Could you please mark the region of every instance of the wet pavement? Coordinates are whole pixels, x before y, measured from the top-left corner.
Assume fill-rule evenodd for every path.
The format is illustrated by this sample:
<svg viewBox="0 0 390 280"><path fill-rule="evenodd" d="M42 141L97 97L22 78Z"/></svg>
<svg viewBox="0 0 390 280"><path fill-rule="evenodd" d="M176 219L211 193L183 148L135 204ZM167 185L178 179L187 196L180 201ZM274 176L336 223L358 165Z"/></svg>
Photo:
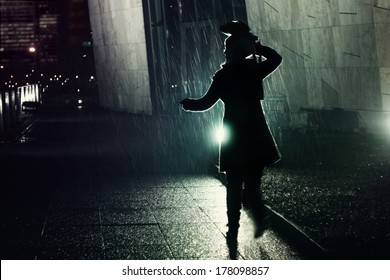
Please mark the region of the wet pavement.
<svg viewBox="0 0 390 280"><path fill-rule="evenodd" d="M181 117L163 117L157 118L85 108L83 109L50 111L40 114L35 122L11 145L9 140L0 146L1 173L0 178L2 207L1 220L1 259L229 259L234 249L226 243L225 187L215 172L216 146L212 144L199 116ZM305 172L306 167L302 165L292 170L282 164L268 169L264 179L264 192L267 203L274 210L272 226L258 239L253 239L253 227L247 215L243 212L236 255L238 259L298 259L383 257L372 252L368 255L337 254L339 245L328 240L345 240L344 230L340 224L351 216L345 215L342 200L331 209L339 217L330 227L325 221L329 211L325 213L309 202L325 201L328 205L340 198L321 192L324 172ZM387 242L386 205L376 204L380 219L380 241ZM346 180L346 172L340 181L347 185L345 194L337 187L340 196L346 196L354 183ZM337 253L331 254L323 250L323 243ZM308 219L310 213L318 214L316 220ZM347 198L351 212L356 208ZM306 198L303 208L299 196ZM317 234L325 229L329 234ZM389 190L382 190L385 198ZM355 198L359 192L352 192ZM333 227L339 230L326 230ZM307 190L312 186L314 191Z"/></svg>

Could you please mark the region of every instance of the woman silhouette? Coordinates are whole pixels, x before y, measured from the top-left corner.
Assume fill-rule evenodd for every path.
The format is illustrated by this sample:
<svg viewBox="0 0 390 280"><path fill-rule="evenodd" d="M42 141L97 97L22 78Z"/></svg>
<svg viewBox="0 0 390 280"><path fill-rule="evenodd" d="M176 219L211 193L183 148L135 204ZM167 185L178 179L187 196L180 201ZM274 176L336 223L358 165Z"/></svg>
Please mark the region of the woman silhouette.
<svg viewBox="0 0 390 280"><path fill-rule="evenodd" d="M264 167L279 160L280 156L279 152L266 122L260 100L263 99L263 90L262 81L280 65L282 58L275 50L260 44L257 37L250 33L248 26L238 21L234 21L220 27L222 32L231 34L225 41L225 47L224 52L226 61L213 77L213 80L207 92L199 99L186 98L180 102L185 111L203 111L211 108L220 99L224 104L224 110L223 127L227 137L221 144L219 168L221 172L226 172L227 186L227 206L228 226L227 239L236 240L239 226L241 203L249 210L255 225L255 237L259 237L264 230L265 208L262 202L260 188Z"/></svg>

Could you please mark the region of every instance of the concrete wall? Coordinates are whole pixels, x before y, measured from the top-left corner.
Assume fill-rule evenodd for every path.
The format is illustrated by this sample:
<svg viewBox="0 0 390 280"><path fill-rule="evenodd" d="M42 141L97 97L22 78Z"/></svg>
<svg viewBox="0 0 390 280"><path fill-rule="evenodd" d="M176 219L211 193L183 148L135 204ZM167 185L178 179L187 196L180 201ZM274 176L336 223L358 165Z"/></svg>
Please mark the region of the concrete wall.
<svg viewBox="0 0 390 280"><path fill-rule="evenodd" d="M374 11L374 18L378 50L379 68L380 72L381 88L383 107L385 110L390 111L390 0L378 0L374 2L377 8Z"/></svg>
<svg viewBox="0 0 390 280"><path fill-rule="evenodd" d="M384 0L259 0L246 0L248 15L248 22L254 32L261 37L263 43L277 49L284 58L284 62L280 69L266 82L270 93L275 92L287 95L292 112L297 112L301 107L320 108L340 108L365 112L390 111L390 0Z"/></svg>
<svg viewBox="0 0 390 280"><path fill-rule="evenodd" d="M95 61L97 72L100 105L107 108L134 113L141 113L152 114L147 56L142 0L89 0L89 8L93 38Z"/></svg>
<svg viewBox="0 0 390 280"><path fill-rule="evenodd" d="M263 43L277 49L284 58L284 63L265 83L268 95L287 96L292 114L293 124L298 125L305 123L305 118L300 112L300 108L310 108L325 109L340 108L357 111L372 124L383 111L390 111L390 0L246 0L249 24L254 32L260 36ZM142 2L141 0L89 0L89 5L101 106L134 113L152 114L152 107Z"/></svg>

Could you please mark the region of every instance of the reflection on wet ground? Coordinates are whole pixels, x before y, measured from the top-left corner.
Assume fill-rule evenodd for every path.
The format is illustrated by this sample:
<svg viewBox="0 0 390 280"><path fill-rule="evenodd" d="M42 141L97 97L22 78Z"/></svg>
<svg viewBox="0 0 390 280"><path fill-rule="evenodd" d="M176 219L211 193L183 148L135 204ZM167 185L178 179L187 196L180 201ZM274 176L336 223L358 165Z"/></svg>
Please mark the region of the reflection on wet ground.
<svg viewBox="0 0 390 280"><path fill-rule="evenodd" d="M390 228L390 141L384 136L378 136L355 133L335 136L324 133L320 135L323 142L313 153L307 153L307 163L298 162L294 165L289 163L269 169L264 178L263 187L267 203L288 219L299 225L309 235L323 246L331 250L351 252L358 254L372 254L373 258L385 258L389 256ZM313 138L305 140L315 142Z"/></svg>
<svg viewBox="0 0 390 280"><path fill-rule="evenodd" d="M239 259L300 259L313 257L290 241L283 227L272 226L258 239L253 239L253 227L247 215L243 212L237 247L226 243L225 189L221 182L211 175L209 166L203 164L215 155L213 148L205 144L208 140L201 135L201 124L190 133L185 129L188 125L186 120L162 118L156 119L98 110L86 112L80 110L45 115L25 134L23 140L0 150L2 202L1 237L1 259L228 259L235 255ZM307 156L308 162L294 162L295 154L287 154L281 163L267 169L263 181L264 196L270 207L298 226L317 242L330 249L364 250L363 257L376 257L370 250L382 247L389 239L389 169L388 147L381 141L359 145L347 150L351 137L337 139L338 145L331 153L325 151L336 144L328 141L321 142L322 156ZM368 149L358 154L354 149L362 150L362 145ZM339 258L337 254L328 256Z"/></svg>

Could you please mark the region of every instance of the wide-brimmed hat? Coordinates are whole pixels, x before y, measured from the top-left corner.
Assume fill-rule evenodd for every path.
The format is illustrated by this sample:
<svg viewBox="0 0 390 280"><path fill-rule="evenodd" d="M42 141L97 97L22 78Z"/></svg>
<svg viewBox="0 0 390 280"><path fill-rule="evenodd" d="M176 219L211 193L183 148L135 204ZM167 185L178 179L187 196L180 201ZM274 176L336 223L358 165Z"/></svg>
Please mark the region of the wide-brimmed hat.
<svg viewBox="0 0 390 280"><path fill-rule="evenodd" d="M224 24L220 26L220 31L225 34L229 36L232 35L244 35L249 33L251 31L250 30L249 26L245 23L241 21L237 20L231 20L233 21Z"/></svg>

